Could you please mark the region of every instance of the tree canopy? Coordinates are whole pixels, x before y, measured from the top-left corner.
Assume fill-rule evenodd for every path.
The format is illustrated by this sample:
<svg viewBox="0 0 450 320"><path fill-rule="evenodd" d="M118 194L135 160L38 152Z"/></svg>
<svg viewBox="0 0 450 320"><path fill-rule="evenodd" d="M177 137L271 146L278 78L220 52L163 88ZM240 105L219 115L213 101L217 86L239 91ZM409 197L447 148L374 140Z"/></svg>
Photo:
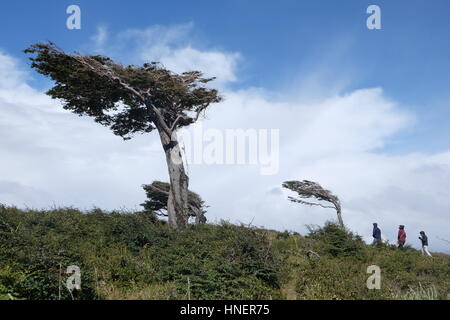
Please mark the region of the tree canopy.
<svg viewBox="0 0 450 320"><path fill-rule="evenodd" d="M165 182L155 181L151 184L143 185L143 189L145 190L148 199L142 205L145 210L151 211L161 216L167 216L167 206L170 188L170 184ZM205 222L205 218L204 216L207 207L201 197L196 193L189 190L188 193L188 198L189 216L194 217L199 221L196 222Z"/></svg>
<svg viewBox="0 0 450 320"><path fill-rule="evenodd" d="M35 44L26 49L25 53L30 54L31 66L39 72L55 81L55 86L47 92L51 97L63 100L63 108L81 116L87 115L94 118L96 122L111 128L113 133L126 139L131 138L133 134L151 132L156 126L170 135L172 131L195 122L201 113L212 103L222 101L216 90L208 88L204 85L216 78L205 78L200 71L194 71L176 74L166 69L157 62L146 63L142 66L136 66L132 65L124 66L107 57L95 55L68 54L51 42Z"/></svg>

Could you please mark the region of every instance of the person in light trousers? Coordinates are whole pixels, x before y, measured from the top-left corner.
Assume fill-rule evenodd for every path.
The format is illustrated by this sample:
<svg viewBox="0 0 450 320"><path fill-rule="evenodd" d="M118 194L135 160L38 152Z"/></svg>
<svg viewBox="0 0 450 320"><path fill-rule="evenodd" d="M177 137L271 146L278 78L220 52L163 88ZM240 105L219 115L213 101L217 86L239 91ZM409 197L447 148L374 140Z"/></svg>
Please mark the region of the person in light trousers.
<svg viewBox="0 0 450 320"><path fill-rule="evenodd" d="M429 257L433 257L432 256L428 250L428 238L423 230L422 232L421 230L420 235L422 235L418 238L421 240L422 244L422 250L421 250L423 255L428 255Z"/></svg>

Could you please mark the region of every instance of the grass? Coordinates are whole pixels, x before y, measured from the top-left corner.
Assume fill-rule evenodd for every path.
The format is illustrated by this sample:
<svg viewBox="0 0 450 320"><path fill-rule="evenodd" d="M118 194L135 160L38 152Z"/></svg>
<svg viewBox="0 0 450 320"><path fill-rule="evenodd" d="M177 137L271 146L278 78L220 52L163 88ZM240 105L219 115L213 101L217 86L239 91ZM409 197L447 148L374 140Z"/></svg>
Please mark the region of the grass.
<svg viewBox="0 0 450 320"><path fill-rule="evenodd" d="M375 248L366 245L359 236L330 223L320 228L310 228L308 236L229 224L192 226L179 232L171 231L167 224L148 212L125 213L121 212L104 212L98 209L86 213L72 208L48 210L23 210L0 206L0 299L72 299L71 294L63 287L68 275L60 274L60 266L78 265L82 272L82 290L75 295L75 299L133 299L152 299L162 300L171 299L321 299L448 299L450 292L450 256L436 253L433 258L424 257L416 250L407 247L404 251L385 245ZM370 264L381 267L381 290L367 290L367 268Z"/></svg>

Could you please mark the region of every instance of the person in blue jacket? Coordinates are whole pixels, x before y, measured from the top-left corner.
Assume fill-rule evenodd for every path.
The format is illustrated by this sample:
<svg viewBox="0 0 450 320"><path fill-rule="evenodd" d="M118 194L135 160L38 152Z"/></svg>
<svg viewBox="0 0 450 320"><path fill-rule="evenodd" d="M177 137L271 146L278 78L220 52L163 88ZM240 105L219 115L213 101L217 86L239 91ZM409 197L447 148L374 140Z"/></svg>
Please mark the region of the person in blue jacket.
<svg viewBox="0 0 450 320"><path fill-rule="evenodd" d="M377 223L373 223L373 237L374 239L372 243L372 246L376 246L379 243L381 243L381 231L378 227Z"/></svg>
<svg viewBox="0 0 450 320"><path fill-rule="evenodd" d="M421 250L423 255L428 255L429 257L433 257L432 256L428 250L428 238L423 230L422 232L421 230L419 239L421 240L422 246L422 250Z"/></svg>

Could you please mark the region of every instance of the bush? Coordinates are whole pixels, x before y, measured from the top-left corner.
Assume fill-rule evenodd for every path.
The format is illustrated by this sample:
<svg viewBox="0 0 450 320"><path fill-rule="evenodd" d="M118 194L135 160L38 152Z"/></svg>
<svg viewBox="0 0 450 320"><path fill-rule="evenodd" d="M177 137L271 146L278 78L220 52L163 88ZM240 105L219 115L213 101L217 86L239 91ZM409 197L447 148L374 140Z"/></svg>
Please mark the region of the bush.
<svg viewBox="0 0 450 320"><path fill-rule="evenodd" d="M60 293L60 277L63 283L67 277L60 274L60 265L63 271L70 265L80 266L82 273L82 291L77 295L77 299L109 298L105 294L122 294L133 297L132 291L141 291L143 296L157 291L156 297L167 291L154 288L166 288L167 282L172 284L167 290L172 298L187 298L187 280L191 281L190 296L196 299L260 299L273 297L280 284L278 276L279 264L274 256L264 231L224 223L217 226L203 225L176 232L169 229L168 225L147 212L129 213L115 212L107 213L97 209L84 213L71 208L45 211L21 210L14 208L0 208L0 239L2 245L0 259L6 266L4 274L0 274L0 294L12 292L25 299L59 299L71 299L70 293L64 287ZM14 272L8 267L14 265Z"/></svg>
<svg viewBox="0 0 450 320"><path fill-rule="evenodd" d="M315 227L308 226L309 233L306 237L316 241L316 243L320 243L318 250L333 257L348 256L354 256L364 252L365 244L360 236L356 235L349 231L341 228L338 224L331 222L326 222L324 227Z"/></svg>
<svg viewBox="0 0 450 320"><path fill-rule="evenodd" d="M450 259L448 255L435 254L433 259L425 257L412 248L401 250L387 246L373 248L364 244L360 237L332 223L327 223L321 228L310 228L310 233L304 237L296 233L272 231L229 224L191 226L181 231L174 231L150 212L106 212L96 209L84 213L72 208L48 210L22 210L0 206L0 299L73 299L64 285L68 275L62 274L69 265L80 266L82 274L82 290L75 295L75 299L191 299L392 299L430 298L447 299L450 291ZM368 290L366 286L368 265L379 265L382 271L382 290Z"/></svg>

